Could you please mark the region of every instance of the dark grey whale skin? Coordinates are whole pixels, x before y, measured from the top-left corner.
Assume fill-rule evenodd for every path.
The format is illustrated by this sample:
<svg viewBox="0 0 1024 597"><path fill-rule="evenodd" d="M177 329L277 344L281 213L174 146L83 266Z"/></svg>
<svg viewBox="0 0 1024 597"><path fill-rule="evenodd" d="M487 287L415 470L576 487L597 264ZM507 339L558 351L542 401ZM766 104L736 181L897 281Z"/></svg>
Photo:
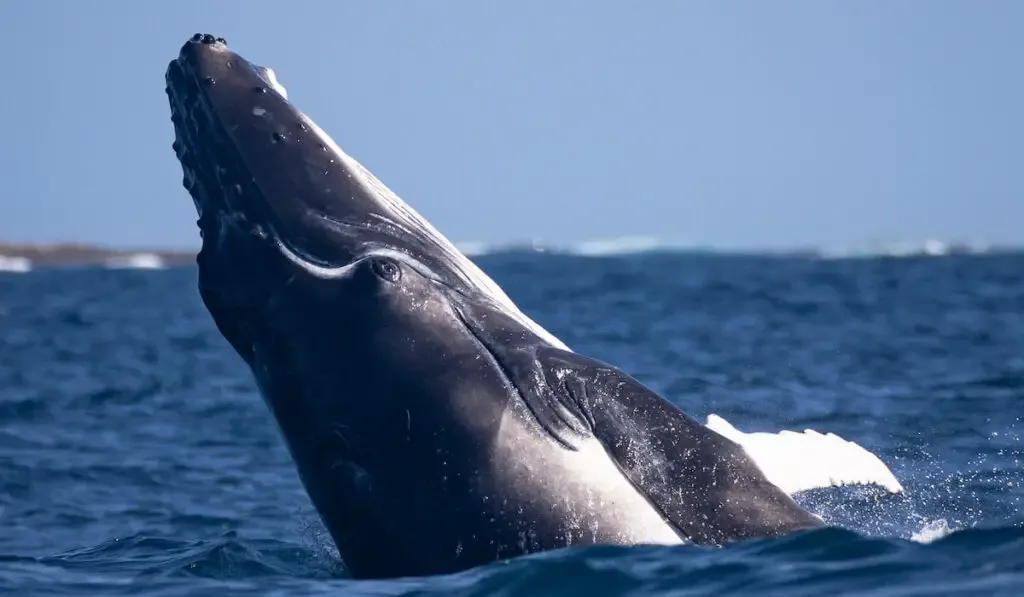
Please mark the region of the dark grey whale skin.
<svg viewBox="0 0 1024 597"><path fill-rule="evenodd" d="M528 553L586 544L723 544L742 539L774 536L823 525L767 479L739 445L713 432L616 367L571 351L524 315L445 239L332 142L273 86L268 72L229 50L223 39L198 34L186 42L165 73L175 137L174 148L198 213L203 246L197 258L199 293L220 332L249 367L280 428L303 484L349 571L360 579L449 573Z"/></svg>

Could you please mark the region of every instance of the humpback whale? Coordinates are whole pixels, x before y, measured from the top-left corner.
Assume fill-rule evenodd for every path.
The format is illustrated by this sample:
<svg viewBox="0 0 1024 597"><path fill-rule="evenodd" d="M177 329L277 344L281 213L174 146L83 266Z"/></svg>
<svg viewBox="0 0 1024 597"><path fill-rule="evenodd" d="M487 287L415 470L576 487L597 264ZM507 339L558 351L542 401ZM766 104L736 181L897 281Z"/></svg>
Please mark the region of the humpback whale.
<svg viewBox="0 0 1024 597"><path fill-rule="evenodd" d="M576 352L520 310L501 288L428 222L339 146L291 101L272 70L251 63L211 34L196 34L184 44L164 75L176 140L172 143L197 213L202 245L197 257L199 293L218 330L250 369L257 387L279 427L303 485L351 574L360 579L448 573L529 553L577 545L694 544L719 546L743 539L775 536L824 525L767 476L737 439L741 431L716 432L615 366Z"/></svg>

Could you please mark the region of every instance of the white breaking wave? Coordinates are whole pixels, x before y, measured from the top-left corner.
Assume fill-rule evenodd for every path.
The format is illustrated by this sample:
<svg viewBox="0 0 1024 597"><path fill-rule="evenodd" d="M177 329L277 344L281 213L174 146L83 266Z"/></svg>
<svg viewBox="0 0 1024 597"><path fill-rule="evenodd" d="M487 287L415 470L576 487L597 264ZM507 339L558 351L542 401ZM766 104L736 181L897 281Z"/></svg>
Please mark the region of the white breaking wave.
<svg viewBox="0 0 1024 597"><path fill-rule="evenodd" d="M572 253L580 255L593 256L620 255L647 252L659 249L662 245L656 237L637 236L609 239L598 239L579 243L570 249Z"/></svg>
<svg viewBox="0 0 1024 597"><path fill-rule="evenodd" d="M903 487L879 457L857 444L843 439L832 433L824 434L808 429L802 432L784 431L777 433L756 432L746 433L740 431L720 416L712 414L707 417L707 427L741 445L748 454L762 470L769 480L790 495L805 490L846 485L878 485L892 493L903 493Z"/></svg>
<svg viewBox="0 0 1024 597"><path fill-rule="evenodd" d="M707 250L703 246L690 243L664 241L653 236L625 236L621 237L591 239L575 243L563 244L553 243L540 239L519 242L491 244L477 241L460 241L455 245L468 256L478 256L514 252L533 252L598 257L636 254L663 251Z"/></svg>
<svg viewBox="0 0 1024 597"><path fill-rule="evenodd" d="M1010 250L1014 250L1014 247L1006 247L992 246L986 243L977 241L961 242L948 242L937 239L929 239L922 242L902 241L851 249L831 248L819 250L821 257L825 259L847 259L884 257L893 258L928 257L941 257L949 255L966 254L982 254Z"/></svg>
<svg viewBox="0 0 1024 597"><path fill-rule="evenodd" d="M26 273L32 270L32 263L28 258L22 257L11 257L0 255L0 272Z"/></svg>
<svg viewBox="0 0 1024 597"><path fill-rule="evenodd" d="M104 262L104 266L109 269L164 269L165 265L164 260L158 255L151 253L139 253L126 256L109 258Z"/></svg>
<svg viewBox="0 0 1024 597"><path fill-rule="evenodd" d="M940 519L925 523L920 530L912 534L911 540L919 543L926 544L931 543L952 533L956 530L950 527L945 519Z"/></svg>
<svg viewBox="0 0 1024 597"><path fill-rule="evenodd" d="M471 241L464 241L455 244L456 248L466 256L471 257L485 255L490 252L490 248L486 243Z"/></svg>
<svg viewBox="0 0 1024 597"><path fill-rule="evenodd" d="M828 247L824 246L786 247L727 246L661 239L657 237L641 235L590 239L572 243L560 243L537 239L530 241L504 243L460 242L455 245L471 257L521 251L595 257L601 257L661 252L688 252L730 255L800 257L816 259L849 259L887 257L891 258L908 257L939 257L961 254L983 254L995 252L1020 251L1022 247L989 245L981 242L949 242L932 239L921 242L898 242L882 245L867 245L857 248Z"/></svg>

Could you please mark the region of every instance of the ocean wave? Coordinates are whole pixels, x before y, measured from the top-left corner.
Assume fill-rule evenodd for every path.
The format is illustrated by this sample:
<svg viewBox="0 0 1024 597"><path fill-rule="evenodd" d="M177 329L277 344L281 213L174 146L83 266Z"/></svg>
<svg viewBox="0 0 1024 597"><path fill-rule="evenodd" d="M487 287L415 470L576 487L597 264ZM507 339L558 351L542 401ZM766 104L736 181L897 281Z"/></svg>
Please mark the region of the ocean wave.
<svg viewBox="0 0 1024 597"><path fill-rule="evenodd" d="M136 253L128 255L108 258L104 263L104 267L108 269L165 269L166 265L162 257L154 253Z"/></svg>
<svg viewBox="0 0 1024 597"><path fill-rule="evenodd" d="M1024 251L1024 247L973 242L943 241L931 238L921 242L905 241L872 244L856 247L805 246L781 247L732 246L689 242L663 239L653 236L625 236L619 237L589 239L573 243L557 243L541 239L506 243L489 243L477 241L455 242L456 247L469 257L515 253L544 253L590 257L604 257L654 253L683 253L817 258L822 259L834 259L932 257L997 253L1015 253Z"/></svg>
<svg viewBox="0 0 1024 597"><path fill-rule="evenodd" d="M13 257L2 255L0 255L0 272L23 273L31 271L32 267L32 262L28 259L24 257Z"/></svg>
<svg viewBox="0 0 1024 597"><path fill-rule="evenodd" d="M944 594L951 590L991 594L1014 589L1024 583L1024 529L1018 526L954 531L929 542L864 536L850 530L827 528L771 539L753 540L718 549L690 546L571 547L482 566L458 574L379 581L358 581L347 578L342 566L313 547L271 540L244 539L233 531L208 540L186 541L142 534L83 549L41 558L0 556L0 586L19 593L44 588L50 593L157 594L249 594L332 595L502 596L577 595L590 597L602 595L646 596L684 589L687 595L717 595L741 590L748 594L789 596L832 594L858 594L883 589L896 594L901 586L922 594Z"/></svg>

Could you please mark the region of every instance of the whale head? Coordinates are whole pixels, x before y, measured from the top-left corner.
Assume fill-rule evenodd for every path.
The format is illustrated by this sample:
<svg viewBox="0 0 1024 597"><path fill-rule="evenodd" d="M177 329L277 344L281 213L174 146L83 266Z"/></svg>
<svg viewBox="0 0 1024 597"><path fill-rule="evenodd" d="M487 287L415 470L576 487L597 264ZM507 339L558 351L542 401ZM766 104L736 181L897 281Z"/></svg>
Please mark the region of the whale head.
<svg viewBox="0 0 1024 597"><path fill-rule="evenodd" d="M250 63L213 35L197 35L187 41L165 72L175 138L173 147L184 174L183 183L195 204L203 244L197 258L200 296L221 333L249 367L284 436L304 484L350 569L369 577L389 570L437 570L453 564L451 553L433 553L439 536L469 536L457 527L458 516L413 519L427 504L450 503L452 509L471 507L440 496L449 452L477 457L505 416L509 389L499 367L478 337L481 327L500 328L559 348L565 345L522 313L497 285L427 221L350 156L293 103L272 70ZM469 500L472 490L456 490L457 499ZM429 562L430 558L448 558L443 565ZM480 471L485 463L464 465ZM468 476L450 482L469 483Z"/></svg>
<svg viewBox="0 0 1024 597"><path fill-rule="evenodd" d="M203 245L198 257L201 293L222 332L244 358L251 352L253 327L239 313L250 312L256 321L282 286L309 278L326 279L342 277L367 258L376 257L401 261L440 281L453 291L493 304L555 346L566 346L520 311L499 286L434 227L341 148L317 124L294 105L272 69L254 64L228 48L223 38L197 33L183 45L177 58L169 63L165 76L176 138L173 147L184 172L183 183L195 203ZM234 310L232 317L217 317L223 310Z"/></svg>

